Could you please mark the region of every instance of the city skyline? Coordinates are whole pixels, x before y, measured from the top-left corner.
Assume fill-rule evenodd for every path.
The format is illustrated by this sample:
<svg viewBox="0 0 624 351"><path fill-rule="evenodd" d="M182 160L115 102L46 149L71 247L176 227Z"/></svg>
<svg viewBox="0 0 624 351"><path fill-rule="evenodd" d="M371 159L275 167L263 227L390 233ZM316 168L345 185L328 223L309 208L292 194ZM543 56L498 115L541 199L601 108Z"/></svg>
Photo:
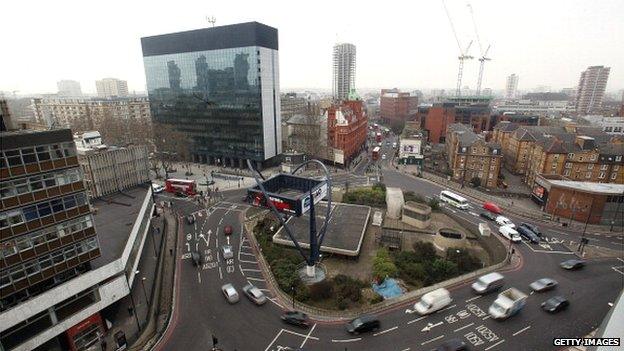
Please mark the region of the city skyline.
<svg viewBox="0 0 624 351"><path fill-rule="evenodd" d="M39 11L33 13L28 2L7 4L14 15L0 25L4 33L19 33L5 38L5 46L17 55L9 55L0 69L0 91L16 91L20 94L56 92L56 81L66 79L79 80L86 95L95 92L94 81L103 77L113 76L128 81L129 91L145 91L145 82L139 38L160 33L173 32L210 27L205 16L216 16L218 26L255 20L280 30L281 84L284 91L295 88L331 90L332 78L331 51L337 42L350 42L358 47L358 89L384 87L432 89L452 89L456 79L458 50L441 3L435 2L415 5L411 11L391 12L389 8L364 8L354 21L342 21L338 15L348 10L349 4L322 3L300 15L291 4L276 3L272 6L251 3L239 4L219 3L210 8L203 8L199 2L189 1L180 6L150 6L149 16L141 16L141 26L136 25L136 17L141 13L143 4L132 4L122 13L117 13L115 3L104 9L97 18L86 16L79 10L62 12L53 17L45 15L54 9L51 4L38 4ZM579 74L588 66L601 65L612 67L607 92L617 91L624 88L624 72L617 66L624 54L624 48L616 42L624 31L624 26L616 14L624 12L624 4L616 1L604 2L598 7L581 2L557 2L539 3L541 9L537 14L533 10L538 3L500 4L474 0L472 4L482 45L493 44L489 54L494 59L486 64L482 88L504 89L505 77L514 72L522 77L517 90L529 90L540 85L549 85L555 90L577 86ZM463 47L475 37L466 3L448 0L447 5ZM466 62L463 84L475 89L479 64L476 59ZM39 41L40 33L21 24L27 15L40 28L45 26L47 36L72 40ZM518 20L531 22L532 26L510 26L503 13L515 13ZM99 24L116 17L117 25L113 28ZM475 40L469 53L479 57L479 48ZM580 43L590 43L591 50L578 50ZM413 11L429 14L413 21ZM40 51L63 53L41 58ZM329 6L338 7L339 11L323 11ZM320 18L333 26L320 25ZM290 16L279 15L288 12Z"/></svg>

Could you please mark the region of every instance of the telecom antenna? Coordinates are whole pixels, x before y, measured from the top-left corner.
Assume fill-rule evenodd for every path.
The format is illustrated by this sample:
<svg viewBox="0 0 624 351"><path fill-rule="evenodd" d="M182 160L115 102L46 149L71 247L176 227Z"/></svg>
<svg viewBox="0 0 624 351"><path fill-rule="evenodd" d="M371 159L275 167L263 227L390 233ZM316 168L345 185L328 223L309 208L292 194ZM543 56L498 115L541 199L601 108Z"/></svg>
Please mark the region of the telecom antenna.
<svg viewBox="0 0 624 351"><path fill-rule="evenodd" d="M444 0L442 0L442 3L453 33L460 53L458 57L459 61L458 73L456 89L456 96L461 96L461 84L462 80L463 72L464 61L469 60L475 57L468 55L468 52L472 43L472 41L468 44L465 50L463 50L460 43L456 33L454 25L447 8Z"/></svg>

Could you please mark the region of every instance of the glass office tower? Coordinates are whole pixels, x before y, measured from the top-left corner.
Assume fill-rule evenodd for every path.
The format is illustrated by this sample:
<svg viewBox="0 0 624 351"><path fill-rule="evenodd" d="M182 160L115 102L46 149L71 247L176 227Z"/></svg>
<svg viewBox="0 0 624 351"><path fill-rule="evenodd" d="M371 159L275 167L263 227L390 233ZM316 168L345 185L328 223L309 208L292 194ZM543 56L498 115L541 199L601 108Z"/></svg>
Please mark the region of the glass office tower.
<svg viewBox="0 0 624 351"><path fill-rule="evenodd" d="M236 167L244 166L247 159L254 160L259 167L281 153L281 128L277 29L255 22L245 23L141 38L148 93L153 121L170 124L187 135L192 161Z"/></svg>

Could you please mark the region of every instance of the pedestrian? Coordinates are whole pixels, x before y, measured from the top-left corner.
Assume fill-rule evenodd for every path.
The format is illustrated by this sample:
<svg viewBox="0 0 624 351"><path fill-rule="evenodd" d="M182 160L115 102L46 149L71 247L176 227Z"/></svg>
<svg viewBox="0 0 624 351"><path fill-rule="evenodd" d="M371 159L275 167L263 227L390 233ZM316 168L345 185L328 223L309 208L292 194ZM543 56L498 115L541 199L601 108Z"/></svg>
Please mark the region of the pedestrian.
<svg viewBox="0 0 624 351"><path fill-rule="evenodd" d="M169 252L171 257L173 253L173 251L170 247Z"/></svg>

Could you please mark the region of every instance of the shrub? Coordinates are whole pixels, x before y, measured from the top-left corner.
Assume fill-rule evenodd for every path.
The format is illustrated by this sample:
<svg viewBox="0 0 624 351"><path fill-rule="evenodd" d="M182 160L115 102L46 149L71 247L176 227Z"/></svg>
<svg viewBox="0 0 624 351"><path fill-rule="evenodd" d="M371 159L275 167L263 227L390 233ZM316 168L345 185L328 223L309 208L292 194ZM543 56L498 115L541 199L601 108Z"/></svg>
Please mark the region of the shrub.
<svg viewBox="0 0 624 351"><path fill-rule="evenodd" d="M345 310L348 306L348 305L347 301L343 299L339 299L337 305L338 309L341 310Z"/></svg>
<svg viewBox="0 0 624 351"><path fill-rule="evenodd" d="M432 211L438 211L440 210L440 206L439 201L437 198L431 198L428 203L428 204L431 208Z"/></svg>
<svg viewBox="0 0 624 351"><path fill-rule="evenodd" d="M377 188L369 189L363 188L350 190L349 193L344 194L342 201L346 203L363 205L372 206L385 207L385 192L382 188L378 187Z"/></svg>
<svg viewBox="0 0 624 351"><path fill-rule="evenodd" d="M453 262L457 265L459 274L470 272L478 269L482 267L482 262L474 255L469 251L465 249L449 248L447 251L447 260Z"/></svg>
<svg viewBox="0 0 624 351"><path fill-rule="evenodd" d="M372 186L372 190L377 191L381 191L385 193L386 189L386 187L384 183L378 182Z"/></svg>
<svg viewBox="0 0 624 351"><path fill-rule="evenodd" d="M310 298L315 301L327 299L331 297L333 293L333 285L331 281L327 280L323 280L310 286L309 291Z"/></svg>
<svg viewBox="0 0 624 351"><path fill-rule="evenodd" d="M287 292L291 290L291 286L299 286L300 279L297 270L297 265L294 264L286 259L277 259L271 266L273 273L278 284L282 290Z"/></svg>
<svg viewBox="0 0 624 351"><path fill-rule="evenodd" d="M397 273L397 268L393 262L389 254L387 249L383 248L378 250L376 255L373 261L372 271L375 278L379 280L383 280L387 277L395 277Z"/></svg>
<svg viewBox="0 0 624 351"><path fill-rule="evenodd" d="M427 278L426 284L428 285L436 283L447 279L457 275L458 270L456 264L442 259L435 259L430 265L426 266Z"/></svg>
<svg viewBox="0 0 624 351"><path fill-rule="evenodd" d="M404 191L403 193L404 199L406 202L409 201L426 204L427 202L427 200L423 197L421 195L417 194L412 191Z"/></svg>
<svg viewBox="0 0 624 351"><path fill-rule="evenodd" d="M418 241L413 244L414 254L421 259L417 262L421 262L432 261L437 258L436 250L433 244L429 242L424 242Z"/></svg>
<svg viewBox="0 0 624 351"><path fill-rule="evenodd" d="M375 293L373 297L370 299L370 303L373 304L379 303L383 301L384 300L382 296L378 294Z"/></svg>
<svg viewBox="0 0 624 351"><path fill-rule="evenodd" d="M354 302L360 301L361 297L361 291L366 285L365 283L357 279L344 275L337 275L333 280L335 294L339 300L342 299L348 299Z"/></svg>

